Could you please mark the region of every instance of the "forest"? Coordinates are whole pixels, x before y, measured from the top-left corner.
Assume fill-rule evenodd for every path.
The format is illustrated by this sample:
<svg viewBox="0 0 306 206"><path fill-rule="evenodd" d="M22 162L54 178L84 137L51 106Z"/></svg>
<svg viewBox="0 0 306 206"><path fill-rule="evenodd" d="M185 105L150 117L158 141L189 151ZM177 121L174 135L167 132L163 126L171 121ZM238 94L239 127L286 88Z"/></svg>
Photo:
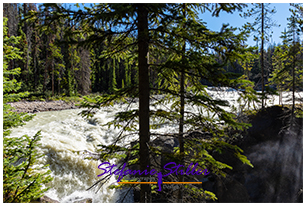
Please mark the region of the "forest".
<svg viewBox="0 0 306 206"><path fill-rule="evenodd" d="M43 136L39 131L32 137L26 136L15 138L10 137L12 129L23 125L35 117L29 114L16 112L8 103L22 101L48 101L77 97L80 108L84 109L80 113L83 118L91 119L99 109L121 103L128 105L126 111L118 111L106 126L121 129L112 144L100 146L94 153L103 161L123 160L142 171L148 168L160 169L165 162L178 162L183 165L195 162L212 173L213 178L225 178L232 166L219 160L217 153L231 151L235 158L249 167L254 167L244 151L235 142L250 130L252 123L243 120L249 115L256 115L269 109L268 101L271 96L278 96L278 105L287 111L285 125L286 131L295 131L303 114L303 98L297 94L303 92L303 4L290 4L291 15L281 36L282 42L277 44L268 42L271 30L279 25L274 23L273 15L276 11L270 4L264 3L249 4L231 3L191 4L187 3L167 4L115 4L109 3L89 4L73 4L3 3L3 10L3 161L3 202L32 202L42 197L49 188L41 186L52 182L51 172L46 165L37 172L34 166L37 160L44 155L35 150ZM205 189L187 185L175 191L168 190L156 194L156 185L143 184L131 186L124 198L130 190L139 191L139 199L134 202L189 202L222 201L217 194ZM206 11L217 17L222 13L240 12L241 18L255 17L255 21L247 23L240 28L235 28L225 24L217 31L210 30L198 16ZM237 91L239 106L230 111L224 108L230 106L227 100L217 98L208 91L213 89L223 91L223 88ZM151 140L166 137L170 137L178 141L178 145L167 153ZM177 124L177 131L172 133L160 133L155 130L171 123ZM169 181L182 182L190 177L168 175ZM94 183L89 189L104 184L106 177ZM197 131L207 136L194 137L190 134ZM247 39L254 37L255 45L247 45ZM119 142L124 138L129 144L123 145ZM121 190L124 186L119 184L113 187ZM139 104L137 109L130 106L135 102ZM137 133L136 141L128 138ZM168 195L176 198L168 200ZM190 105L198 109L190 109ZM279 202L272 198L271 202Z"/></svg>

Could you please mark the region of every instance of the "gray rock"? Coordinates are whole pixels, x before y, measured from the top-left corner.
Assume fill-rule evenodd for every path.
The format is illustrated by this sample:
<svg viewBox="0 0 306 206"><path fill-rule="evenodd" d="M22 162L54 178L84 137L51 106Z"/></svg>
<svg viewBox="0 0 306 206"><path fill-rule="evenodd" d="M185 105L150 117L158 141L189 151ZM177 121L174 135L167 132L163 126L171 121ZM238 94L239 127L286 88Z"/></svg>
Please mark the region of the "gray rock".
<svg viewBox="0 0 306 206"><path fill-rule="evenodd" d="M79 200L77 201L72 202L74 203L92 203L92 199L90 198L86 198L86 199Z"/></svg>
<svg viewBox="0 0 306 206"><path fill-rule="evenodd" d="M214 188L216 192L216 196L218 197L218 201L224 203L240 203L249 202L249 196L247 190L244 185L243 185L239 182L233 178L229 177L225 178L216 178Z"/></svg>
<svg viewBox="0 0 306 206"><path fill-rule="evenodd" d="M46 196L44 196L40 198L37 200L39 203L61 203L59 201L55 200L52 199Z"/></svg>
<svg viewBox="0 0 306 206"><path fill-rule="evenodd" d="M162 152L171 153L173 151L174 147L178 147L179 146L179 142L178 142L177 138L176 138L169 136L161 136L159 137L158 137L152 141L153 146L157 146L161 147Z"/></svg>
<svg viewBox="0 0 306 206"><path fill-rule="evenodd" d="M39 110L35 108L33 111L33 113L41 112Z"/></svg>

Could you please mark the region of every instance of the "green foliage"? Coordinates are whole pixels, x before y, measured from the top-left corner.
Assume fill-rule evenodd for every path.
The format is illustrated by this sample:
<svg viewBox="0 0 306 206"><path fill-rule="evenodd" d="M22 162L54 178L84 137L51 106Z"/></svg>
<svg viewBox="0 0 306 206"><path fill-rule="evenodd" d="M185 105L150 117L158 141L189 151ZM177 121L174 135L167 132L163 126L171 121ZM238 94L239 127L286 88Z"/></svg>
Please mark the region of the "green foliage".
<svg viewBox="0 0 306 206"><path fill-rule="evenodd" d="M247 102L257 101L253 84L240 74L225 71L224 66L233 65L238 60L242 63L249 63L253 60L250 54L254 49L243 46L249 31L237 33L236 29L224 24L219 32L211 31L199 20L197 10L210 10L214 16L218 16L221 11L232 12L236 9L241 11L243 4L189 4L185 7L180 4L97 4L78 12L72 11L59 4L45 4L45 12L53 7L53 15L47 16L46 21L61 23L59 16L66 16L69 27L63 29L68 44L88 47L93 57L92 65L93 71L91 78L94 82L95 89L112 94L93 97L86 96L80 106L89 109L80 113L84 116L91 117L95 114L95 109L112 105L117 101L121 100L125 103L125 97L140 97L140 103L148 91L140 92L146 85L150 85L150 94L163 94L161 100L151 101L151 109L147 108L143 110L131 109L131 101L127 106L126 110L116 114L114 120L104 125L109 127L120 128L121 130L111 145L99 145L99 152L103 160L109 160L113 158L125 159L129 164L138 164L143 157L139 157L140 149L139 142L133 143L129 146L118 146L120 142L129 136L139 134L138 122L141 114L149 112L151 123L151 130L158 128L165 124L182 122L187 132L198 130L214 134L214 138L208 142L200 138L186 140L185 153L188 160L198 162L202 168L207 167L216 174L225 175L225 171L232 167L214 159L212 153L216 151L230 150L245 164L251 165L240 149L227 143L229 129L243 130L250 125L237 121L234 114L227 112L225 108L229 106L228 102L209 95L208 87L202 84L204 80L215 87L228 87L240 90L241 100ZM200 198L207 195L216 200L214 195L191 188L187 193ZM141 69L139 73L148 69L146 64L150 64L150 81L136 78L147 75L135 73L134 68ZM148 10L150 19L142 25L136 19L143 10ZM136 33L140 26L146 27L148 23L149 31L145 34ZM138 46L149 47L149 53L138 53ZM151 155L162 155L160 149L151 147ZM150 144L146 131L145 138L139 138L142 143ZM71 60L68 68L68 74L72 75L73 61ZM67 79L69 87L73 87L72 82L73 78L68 75ZM180 155L174 152L171 158L178 160ZM81 41L77 41L76 34L85 38ZM166 134L175 138L178 134ZM195 113L190 107L197 108ZM152 137L160 135L151 133ZM147 55L146 62L143 55ZM139 59L144 60L141 65ZM123 82L120 88L119 82Z"/></svg>
<svg viewBox="0 0 306 206"><path fill-rule="evenodd" d="M292 13L291 17L288 20L288 30L284 31L281 37L283 40L283 44L276 47L273 58L274 71L272 72L270 80L272 85L276 85L280 92L285 91L292 91L292 115L297 112L295 110L295 104L299 101L294 97L296 91L302 90L303 84L303 45L299 38L302 32L300 23L303 21L301 15L302 11L302 7L297 4L290 4L296 9L289 9ZM303 110L299 110L298 109L299 113Z"/></svg>
<svg viewBox="0 0 306 206"><path fill-rule="evenodd" d="M210 199L215 201L218 200L218 199L214 193L207 191L205 191L206 199Z"/></svg>
<svg viewBox="0 0 306 206"><path fill-rule="evenodd" d="M270 36L268 31L271 31L273 34L272 27L278 26L277 27L281 26L279 25L278 25L273 21L269 15L272 15L276 13L276 9L274 8L270 8L270 3L264 3L266 4L260 3L252 3L252 7L246 10L248 11L239 15L244 18L253 16L255 17L255 21L251 23L248 22L246 26L254 32L260 34L260 36L256 35L254 35L254 41L260 41L262 37L263 38L267 41L268 41ZM261 27L263 26L264 28L264 33L262 33ZM262 25L262 18L264 18L264 25ZM264 6L263 14L262 12L262 6Z"/></svg>
<svg viewBox="0 0 306 206"><path fill-rule="evenodd" d="M16 101L23 97L27 97L28 93L19 93L20 85L15 79L11 79L12 75L16 76L20 73L20 69L18 68L12 70L8 70L8 62L12 60L20 58L20 51L15 47L21 37L7 36L7 19L4 17L3 55L3 133L3 202L29 202L34 199L41 197L48 188L43 189L41 185L51 181L51 177L47 175L51 172L49 171L43 171L48 165L38 168L34 166L40 156L41 157L36 148L39 146L38 142L41 137L39 132L32 138L25 136L19 138L17 137L9 137L11 128L22 125L26 121L30 120L34 116L30 116L23 113L17 114L11 110L15 109L6 103Z"/></svg>
<svg viewBox="0 0 306 206"><path fill-rule="evenodd" d="M227 151L233 154L243 163L253 167L253 166L247 158L246 156L242 155L243 151L236 145L232 145L226 142L226 138L218 138L216 137L209 140L203 140L195 138L185 140L185 153L186 157L187 165L191 163L198 163L200 167L204 168L208 168L208 170L214 174L219 175L226 176L225 169L232 169L232 167L219 161L215 160L211 154L216 151L221 154L226 151Z"/></svg>
<svg viewBox="0 0 306 206"><path fill-rule="evenodd" d="M114 93L113 92L117 89L116 72L116 59L114 59L116 58L112 59L113 63L112 65L110 64L109 63L109 67L110 72L111 70L110 75L111 73L110 78L110 92Z"/></svg>
<svg viewBox="0 0 306 206"><path fill-rule="evenodd" d="M42 188L42 184L45 184L51 181L53 179L48 175L52 172L47 169L49 165L44 165L43 167L39 167L35 166L37 159L44 155L38 152L36 148L41 144L37 143L41 140L40 132L37 132L32 139L26 135L20 138L14 137L5 137L3 143L3 152L4 156L3 161L3 202L14 202L27 203L44 195L42 194L50 188Z"/></svg>
<svg viewBox="0 0 306 206"><path fill-rule="evenodd" d="M224 26L220 32L209 31L206 27L197 20L195 12L190 7L188 19L184 19L176 13L181 7L177 5L164 5L172 12L171 22L164 25L160 23L166 19L151 19L161 25L151 33L154 46L150 47L150 62L151 70L157 72L157 84L152 84L152 90L164 94L162 99L151 102L154 109L150 110L151 129L156 129L166 123L174 123L180 120L179 79L180 72L184 67L186 89L184 93L186 104L198 108L196 112L187 110L184 124L188 131L199 130L211 132L216 136L211 142L198 139L185 140L185 155L188 160L186 164L190 161L197 162L201 168L207 168L215 174L225 175L224 170L233 168L214 159L211 153L215 151L232 150L238 159L244 163L252 166L239 148L226 143L227 135L225 128L229 127L240 130L250 126L236 121L234 115L225 111L224 107L228 107L228 102L211 97L208 92L207 87L200 83L203 78L214 85L236 88L242 90L240 97L246 101L258 101L255 92L252 88L253 84L242 76L231 73L226 73L223 67L226 63L237 60L246 61L247 57L251 58L250 52L254 48L247 48L241 47L241 43L245 40L245 33L234 34L235 29ZM99 152L104 160L119 157L127 159L129 164L139 164L138 151L131 148L127 149L116 145L118 141L138 132L137 126L139 113L138 109L129 110L129 105L126 111L117 113L113 121L104 125L122 129L111 146L101 145ZM91 108L81 113L85 116L91 116L95 114L93 108L100 108L100 106L109 106L115 100L130 92L137 95L137 91L125 88L116 91L111 95L106 95L96 98L85 98L82 107ZM109 47L103 57L107 57L116 54L121 55L122 48L127 50L132 44L124 39L125 35L119 36L115 35L105 39ZM189 42L190 49L183 55L181 51L184 39ZM150 147L153 155L163 155L158 148ZM96 7L118 9L114 4L102 5ZM192 189L189 194L198 195L204 195L205 193ZM182 31L182 24L188 24L187 28ZM179 155L175 153L171 158L178 159ZM216 60L216 55L211 52L213 49L220 58ZM213 199L217 199L211 193L207 193ZM105 35L110 34L100 31ZM151 136L159 135L155 133ZM116 14L120 16L121 12ZM126 151L125 155L121 154Z"/></svg>
<svg viewBox="0 0 306 206"><path fill-rule="evenodd" d="M80 63L80 58L78 55L77 49L76 45L68 45L68 51L67 49L68 55L66 60L67 68L66 85L67 96L71 97L77 94L75 92L76 86L75 71L79 69L78 67L79 61Z"/></svg>
<svg viewBox="0 0 306 206"><path fill-rule="evenodd" d="M17 45L21 38L13 36L9 37L7 35L7 18L4 18L3 21L3 78L3 130L4 136L8 136L10 133L10 128L22 125L24 121L29 121L32 117L23 113L19 114L12 112L13 108L7 103L10 102L18 101L22 98L26 97L28 94L28 92L16 92L20 89L21 85L13 76L18 76L20 73L20 68L16 68L8 71L8 66L9 62L15 59L21 59L20 53L21 54L20 50L13 45Z"/></svg>
<svg viewBox="0 0 306 206"><path fill-rule="evenodd" d="M247 22L244 26L244 29L246 29L250 31L255 32L254 39L254 41L260 41L261 43L260 57L261 77L261 107L264 108L265 106L265 101L264 101L267 97L265 87L265 77L264 73L265 73L268 67L266 65L265 67L264 58L264 42L269 40L269 38L273 32L271 28L275 26L279 27L281 25L277 25L272 19L269 15L272 15L276 13L276 12L275 8L271 9L270 7L269 9L270 4L258 3L253 3L251 9L247 9L247 13L246 11L242 16L240 13L240 16L249 17L254 16L255 18L254 22L252 23ZM268 34L268 30L270 34L269 36Z"/></svg>
<svg viewBox="0 0 306 206"><path fill-rule="evenodd" d="M286 85L288 85L288 81L292 80L292 77L288 71L284 69L284 65L283 60L286 55L285 54L285 50L286 52L288 48L283 48L283 46L278 46L275 51L274 53L273 60L273 65L275 69L273 71L269 80L271 85L277 85L278 89L280 92L285 91L287 90Z"/></svg>

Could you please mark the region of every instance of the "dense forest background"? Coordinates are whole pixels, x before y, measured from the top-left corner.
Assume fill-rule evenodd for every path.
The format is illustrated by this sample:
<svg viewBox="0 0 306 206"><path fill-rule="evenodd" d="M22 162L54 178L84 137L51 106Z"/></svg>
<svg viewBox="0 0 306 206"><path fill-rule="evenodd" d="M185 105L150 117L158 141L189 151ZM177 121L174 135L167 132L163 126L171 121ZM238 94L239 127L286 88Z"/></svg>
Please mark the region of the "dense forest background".
<svg viewBox="0 0 306 206"><path fill-rule="evenodd" d="M16 46L23 52L22 59L14 60L10 61L8 69L19 67L21 68L21 75L17 76L11 76L11 78L16 78L18 82L22 82L21 91L29 91L32 96L43 96L47 97L56 96L69 96L86 95L90 93L111 93L118 88L123 88L137 83L137 76L136 57L132 55L121 57L105 58L102 54L107 46L101 45L91 48L87 48L70 43L66 43L69 37L65 36L63 31L65 27L69 26L65 19L62 19L63 23L59 25L52 23L48 28L42 29L42 25L46 25L51 24L41 18L37 21L24 20L30 11L39 11L44 7L34 3L24 3L22 4L11 3L3 5L3 15L8 18L8 36L21 36L22 40ZM263 49L264 72L264 86L269 86L274 89L282 87L283 90L290 88L288 76L281 80L281 85L275 80L276 72L280 70L281 49L285 47L292 38L292 27L283 32L283 44L270 44ZM260 50L255 49L252 53L253 57L243 63L237 61L233 64L224 65L224 73L231 72L242 75L244 74L248 80L254 81L254 90L262 90L261 77ZM298 80L296 85L297 89L302 90L301 77L302 69L298 69L296 75ZM157 83L156 74L151 70L150 80L150 84L162 86ZM154 59L154 50L150 51L151 61L162 61L168 58L159 56L159 59ZM86 38L81 35L74 36L74 41L81 41ZM298 34L294 40L302 46L302 40ZM44 13L46 19L51 15L52 11ZM296 56L297 62L303 59L301 54ZM202 84L210 85L211 84L203 79ZM78 25L80 26L74 30L82 30L82 25ZM292 78L292 73L288 73ZM214 57L219 58L217 54Z"/></svg>

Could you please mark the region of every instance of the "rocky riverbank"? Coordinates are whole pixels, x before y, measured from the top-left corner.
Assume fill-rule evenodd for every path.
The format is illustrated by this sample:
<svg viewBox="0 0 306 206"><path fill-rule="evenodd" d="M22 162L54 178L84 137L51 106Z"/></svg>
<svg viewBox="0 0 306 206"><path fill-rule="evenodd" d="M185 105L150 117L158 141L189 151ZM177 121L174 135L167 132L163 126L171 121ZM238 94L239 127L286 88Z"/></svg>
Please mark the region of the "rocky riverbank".
<svg viewBox="0 0 306 206"><path fill-rule="evenodd" d="M34 113L46 111L54 111L72 109L76 109L80 107L76 106L77 103L73 102L66 102L62 100L58 100L56 101L24 101L8 103L9 104L16 109L14 111L19 113L21 112L30 113Z"/></svg>

